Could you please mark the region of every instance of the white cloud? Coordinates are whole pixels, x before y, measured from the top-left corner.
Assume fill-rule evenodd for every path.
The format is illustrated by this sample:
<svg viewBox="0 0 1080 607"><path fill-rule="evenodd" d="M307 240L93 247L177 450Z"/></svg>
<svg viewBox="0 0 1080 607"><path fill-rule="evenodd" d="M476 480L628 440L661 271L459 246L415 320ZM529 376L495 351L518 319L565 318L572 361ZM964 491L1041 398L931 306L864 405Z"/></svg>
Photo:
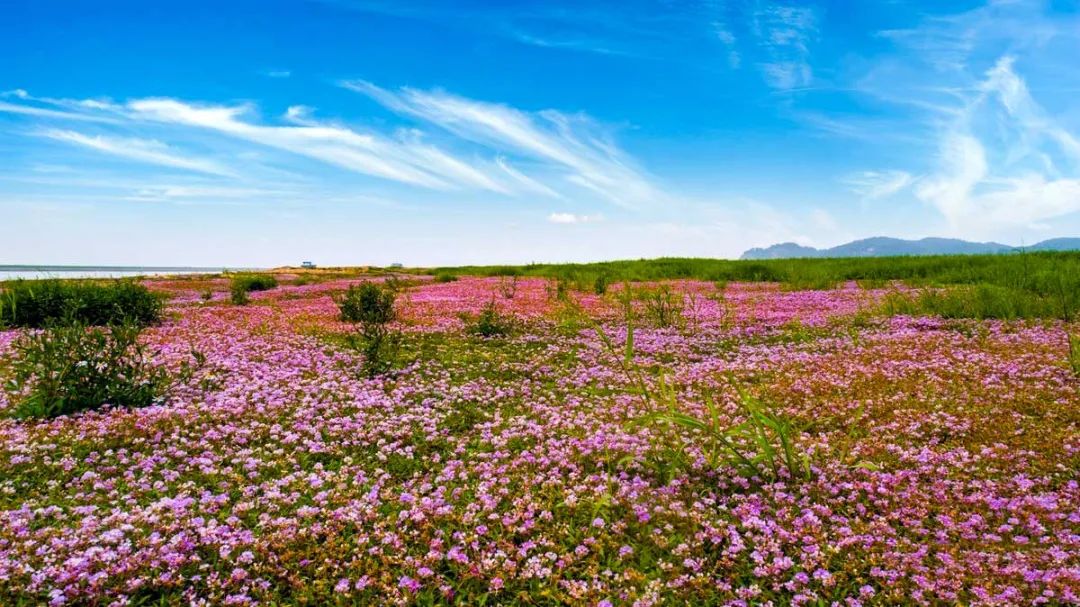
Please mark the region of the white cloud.
<svg viewBox="0 0 1080 607"><path fill-rule="evenodd" d="M810 65L810 44L817 32L817 16L812 7L771 4L754 12L752 26L759 45L768 59L760 64L765 81L773 88L787 90L810 85L813 79L813 71Z"/></svg>
<svg viewBox="0 0 1080 607"><path fill-rule="evenodd" d="M549 215L547 219L550 223L561 224L572 224L593 223L603 221L603 216L598 214L596 215L579 215L571 213L559 212L554 212Z"/></svg>
<svg viewBox="0 0 1080 607"><path fill-rule="evenodd" d="M728 65L733 69L738 69L741 65L741 55L737 48L738 39L722 22L716 22L713 24L715 37L726 47L728 55Z"/></svg>
<svg viewBox="0 0 1080 607"><path fill-rule="evenodd" d="M478 191L510 196L539 196L562 199L585 190L620 205L634 206L663 199L663 195L610 138L608 132L583 114L570 115L551 110L531 113L503 105L476 101L439 91L424 92L407 89L394 93L367 83L353 82L343 86L366 93L385 106L408 117L419 119L430 133L417 128L363 129L315 117L315 109L304 105L290 105L277 123L261 120L254 104L206 104L165 97L133 99L120 104L108 100L39 98L19 89L0 94L17 102L0 101L0 112L17 113L44 124L67 121L91 121L123 127L124 135L112 132L90 135L66 129L48 128L44 136L134 160L221 175L234 174L213 161L190 157L153 136L157 133L186 141L197 140L201 146L221 145L214 135L254 145L234 149L234 160L265 175L278 172L287 159L264 149L305 157L352 172L419 188L440 191ZM303 179L294 168L289 178ZM128 137L130 131L140 132L140 137Z"/></svg>
<svg viewBox="0 0 1080 607"><path fill-rule="evenodd" d="M212 185L183 185L164 184L160 185L146 185L137 189L129 198L137 200L156 201L191 199L256 199L263 200L287 196L296 197L299 193L292 191L281 191L262 188L220 186Z"/></svg>
<svg viewBox="0 0 1080 607"><path fill-rule="evenodd" d="M313 111L313 108L303 105L294 105L288 107L285 114L285 119L291 122L299 124L304 124L308 122Z"/></svg>
<svg viewBox="0 0 1080 607"><path fill-rule="evenodd" d="M887 198L896 194L908 187L914 181L914 177L907 171L893 170L885 171L864 171L846 177L843 181L850 189L860 197L867 200L873 200Z"/></svg>
<svg viewBox="0 0 1080 607"><path fill-rule="evenodd" d="M939 167L936 173L923 180L916 189L916 194L919 198L932 204L947 218L955 224L970 216L975 206L971 199L974 189L987 175L988 165L984 149L979 141L970 135L962 132L951 132L944 135L940 144L938 156Z"/></svg>
<svg viewBox="0 0 1080 607"><path fill-rule="evenodd" d="M0 113L16 114L37 117L73 121L102 122L115 122L107 117L90 115L30 105L16 104L0 101Z"/></svg>
<svg viewBox="0 0 1080 607"><path fill-rule="evenodd" d="M155 121L201 127L244 140L312 158L353 171L421 187L436 189L452 189L462 187L473 187L505 193L506 188L478 169L432 146L423 143L414 137L409 140L395 140L376 134L357 132L343 126L315 122L307 119L299 126L274 126L262 125L242 119L251 111L247 106L205 106L189 104L175 99L156 98L131 101L128 106L137 117ZM290 116L294 119L305 112L293 111Z"/></svg>
<svg viewBox="0 0 1080 607"><path fill-rule="evenodd" d="M996 96L1008 114L1023 131L1020 143L1027 144L1019 151L1028 153L1036 151L1039 143L1049 143L1057 146L1058 150L1072 165L1080 167L1080 140L1054 122L1032 97L1025 82L1014 72L1015 57L1005 55L986 73L986 78L980 87L985 93ZM1051 161L1050 170L1056 169ZM1046 158L1051 158L1050 154L1046 154Z"/></svg>
<svg viewBox="0 0 1080 607"><path fill-rule="evenodd" d="M134 138L119 138L100 135L88 135L71 130L49 129L40 132L40 136L89 148L108 154L141 162L222 176L230 176L234 173L226 167L214 161L184 155L159 141Z"/></svg>
<svg viewBox="0 0 1080 607"><path fill-rule="evenodd" d="M529 192L535 193L554 198L564 198L558 192L519 171L510 165L504 157L500 156L496 158L496 165L518 184Z"/></svg>
<svg viewBox="0 0 1080 607"><path fill-rule="evenodd" d="M1021 230L1042 228L1080 210L1080 198L1076 195L1080 174L1080 143L1075 116L1053 114L1045 107L1061 106L1078 82L1070 61L1080 37L1080 19L1073 15L1052 14L1044 3L1020 0L996 0L962 13L924 17L914 28L880 32L881 37L895 45L894 52L876 59L867 73L855 82L855 90L883 103L897 118L889 125L866 131L880 137L904 134L918 139L903 143L913 157L927 157L927 165L908 168L923 177L904 179L909 171L882 171L870 179L851 178L847 183L867 198L892 189L911 187L916 197L940 213L955 236L1005 238ZM1025 74L1038 86L1029 87Z"/></svg>
<svg viewBox="0 0 1080 607"><path fill-rule="evenodd" d="M1047 180L1042 175L1030 174L1005 179L994 189L974 198L975 211L988 213L988 222L1000 225L1016 225L1038 227L1046 227L1041 223L1045 220L1080 211L1080 179L1073 178L1065 179Z"/></svg>
<svg viewBox="0 0 1080 607"><path fill-rule="evenodd" d="M532 114L504 105L472 100L439 91L428 92L405 88L398 92L393 92L363 81L342 82L344 87L367 95L389 109L432 123L460 137L488 146L545 161L567 170L566 180L603 196L616 204L633 206L655 201L661 197L649 181L596 125L582 115L568 115L550 110Z"/></svg>
<svg viewBox="0 0 1080 607"><path fill-rule="evenodd" d="M1056 123L1031 96L1025 83L1014 70L1012 58L1007 56L999 60L979 84L976 95L966 100L952 126L940 139L937 171L918 185L915 192L919 198L933 205L956 227L1037 226L1040 222L1080 210L1080 147L1075 136ZM990 149L990 141L998 145Z"/></svg>

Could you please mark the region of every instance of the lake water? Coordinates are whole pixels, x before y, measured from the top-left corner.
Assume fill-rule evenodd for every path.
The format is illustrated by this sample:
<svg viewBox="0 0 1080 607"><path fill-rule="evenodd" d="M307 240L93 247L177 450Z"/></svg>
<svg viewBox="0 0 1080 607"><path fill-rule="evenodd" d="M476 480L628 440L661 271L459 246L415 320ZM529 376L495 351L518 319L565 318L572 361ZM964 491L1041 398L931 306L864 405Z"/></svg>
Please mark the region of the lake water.
<svg viewBox="0 0 1080 607"><path fill-rule="evenodd" d="M216 273L222 272L223 268L189 267L121 267L87 266L83 267L69 266L0 266L0 281L19 279L66 278L114 278L157 275L180 274Z"/></svg>

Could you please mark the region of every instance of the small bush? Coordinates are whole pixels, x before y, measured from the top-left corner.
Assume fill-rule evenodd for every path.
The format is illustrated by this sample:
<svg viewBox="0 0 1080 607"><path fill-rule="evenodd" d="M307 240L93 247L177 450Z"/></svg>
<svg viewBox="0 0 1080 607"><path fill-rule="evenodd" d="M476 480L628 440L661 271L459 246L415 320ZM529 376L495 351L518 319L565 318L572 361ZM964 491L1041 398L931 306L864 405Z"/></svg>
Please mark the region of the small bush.
<svg viewBox="0 0 1080 607"><path fill-rule="evenodd" d="M518 278L515 274L514 276L503 276L499 277L499 293L506 299L513 299L516 294L518 286Z"/></svg>
<svg viewBox="0 0 1080 607"><path fill-rule="evenodd" d="M230 296L231 302L235 305L245 305L249 303L250 299L248 295L251 292L268 290L274 288L278 285L276 278L268 274L241 274L233 277L230 286Z"/></svg>
<svg viewBox="0 0 1080 607"><path fill-rule="evenodd" d="M344 294L337 302L343 321L373 324L386 324L392 322L395 316L394 305L396 294L394 289L382 286L372 282L365 282L358 285L351 285Z"/></svg>
<svg viewBox="0 0 1080 607"><path fill-rule="evenodd" d="M387 327L375 328L370 327L366 329L361 326L357 331L346 336L345 343L352 349L361 353L363 357L361 365L361 374L366 377L373 378L388 372L393 369L400 356L402 341L401 333L390 331Z"/></svg>
<svg viewBox="0 0 1080 607"><path fill-rule="evenodd" d="M593 289L594 294L599 295L604 295L607 291L609 284L609 280L607 274L599 274L594 278Z"/></svg>
<svg viewBox="0 0 1080 607"><path fill-rule="evenodd" d="M104 325L125 322L133 322L139 324L153 324L161 320L164 303L161 297L151 292L144 286L129 280L120 280L107 283L50 279L46 280L20 280L7 284L0 292L0 326L41 328L65 320L69 320L89 325Z"/></svg>
<svg viewBox="0 0 1080 607"><path fill-rule="evenodd" d="M356 333L348 337L348 344L364 354L363 371L369 378L389 371L397 360L400 349L401 338L400 334L391 330L389 325L396 317L394 306L397 293L396 283L381 285L371 282L365 282L358 285L352 285L338 301L342 319L349 322L359 323Z"/></svg>
<svg viewBox="0 0 1080 607"><path fill-rule="evenodd" d="M241 288L247 292L251 292L268 290L278 286L278 282L274 276L267 274L241 274L233 277L232 282L233 288Z"/></svg>
<svg viewBox="0 0 1080 607"><path fill-rule="evenodd" d="M41 331L24 333L13 343L13 357L10 363L11 377L5 387L14 405L13 414L17 417L52 417L96 409L105 405L125 407L144 407L160 401L175 382L166 368L151 364L148 350L139 340L141 326L130 322L102 327L90 327L77 320L68 319Z"/></svg>
<svg viewBox="0 0 1080 607"><path fill-rule="evenodd" d="M436 273L435 276L435 281L438 283L447 283L454 282L458 280L458 276L450 273Z"/></svg>
<svg viewBox="0 0 1080 607"><path fill-rule="evenodd" d="M552 301L566 301L570 296L570 292L573 286L569 277L565 276L559 276L550 280L545 286L546 296Z"/></svg>
<svg viewBox="0 0 1080 607"><path fill-rule="evenodd" d="M495 337L506 336L513 332L515 323L511 317L500 312L492 299L487 303L480 313L473 318L467 319L465 329L467 333L484 337Z"/></svg>
<svg viewBox="0 0 1080 607"><path fill-rule="evenodd" d="M247 291L242 284L233 283L230 288L230 300L232 304L240 306L246 305L249 303L250 299Z"/></svg>

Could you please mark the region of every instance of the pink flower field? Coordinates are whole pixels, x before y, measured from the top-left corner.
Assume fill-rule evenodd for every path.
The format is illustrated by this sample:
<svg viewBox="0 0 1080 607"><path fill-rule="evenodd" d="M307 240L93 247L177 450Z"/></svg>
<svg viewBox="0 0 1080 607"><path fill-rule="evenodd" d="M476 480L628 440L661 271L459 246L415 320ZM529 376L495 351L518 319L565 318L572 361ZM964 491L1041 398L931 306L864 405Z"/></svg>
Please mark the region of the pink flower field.
<svg viewBox="0 0 1080 607"><path fill-rule="evenodd" d="M616 284L603 295L573 291L559 295L553 282L538 279L467 278L443 283L426 278L411 281L395 302L403 348L395 370L370 379L359 372L362 356L342 337L354 329L340 318L334 298L356 279L282 286L253 294L250 306L229 305L226 280L160 279L145 284L170 297L166 321L144 332L157 364L175 368L196 349L207 362L157 405L35 420L0 417L0 604L7 605L732 605L1080 605L1080 383L1067 364L1068 341L1060 321L981 321L886 315L876 311L882 292L849 284L830 291L787 291L774 284L679 281L662 284L677 295L678 323L656 327L639 301L629 361L624 350L628 327ZM686 415L731 428L746 420L740 390L795 427L792 447L807 474L746 475L727 459L710 459L704 429L648 421L665 393ZM516 328L507 337L479 337L465 329L490 301ZM9 351L17 331L0 332L0 357ZM11 396L0 396L0 414L12 407Z"/></svg>

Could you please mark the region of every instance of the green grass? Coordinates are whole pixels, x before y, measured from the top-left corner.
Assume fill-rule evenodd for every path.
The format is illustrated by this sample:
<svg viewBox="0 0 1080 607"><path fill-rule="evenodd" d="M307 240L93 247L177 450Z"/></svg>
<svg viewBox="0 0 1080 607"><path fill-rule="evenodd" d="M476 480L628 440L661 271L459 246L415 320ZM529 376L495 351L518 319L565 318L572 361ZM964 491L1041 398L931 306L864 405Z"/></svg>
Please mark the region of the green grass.
<svg viewBox="0 0 1080 607"><path fill-rule="evenodd" d="M1072 307L1063 307L1060 301L1051 295L1043 295L1023 290L986 284L972 286L962 286L949 289L923 289L916 292L906 292L894 291L887 294L881 304L880 310L887 315L905 314L910 315L933 315L951 319L1001 319L1005 320L1051 318L1061 318L1072 315Z"/></svg>
<svg viewBox="0 0 1080 607"><path fill-rule="evenodd" d="M533 264L522 266L473 266L436 269L437 274L495 276L518 275L555 279L560 286L584 292L594 292L598 279L605 283L693 279L718 282L776 282L786 289L829 289L852 280L867 288L881 288L895 282L919 287L976 286L980 289L973 293L962 292L970 301L958 307L984 308L984 317L1045 317L1071 320L1080 308L1080 252L1037 252L1014 254L763 260L729 260L694 258L666 258L574 264ZM1021 300L1014 304L1005 303L1009 298Z"/></svg>
<svg viewBox="0 0 1080 607"><path fill-rule="evenodd" d="M1068 358L1069 366L1074 375L1080 378L1080 334L1075 334L1069 333L1068 338L1069 347L1068 354Z"/></svg>

